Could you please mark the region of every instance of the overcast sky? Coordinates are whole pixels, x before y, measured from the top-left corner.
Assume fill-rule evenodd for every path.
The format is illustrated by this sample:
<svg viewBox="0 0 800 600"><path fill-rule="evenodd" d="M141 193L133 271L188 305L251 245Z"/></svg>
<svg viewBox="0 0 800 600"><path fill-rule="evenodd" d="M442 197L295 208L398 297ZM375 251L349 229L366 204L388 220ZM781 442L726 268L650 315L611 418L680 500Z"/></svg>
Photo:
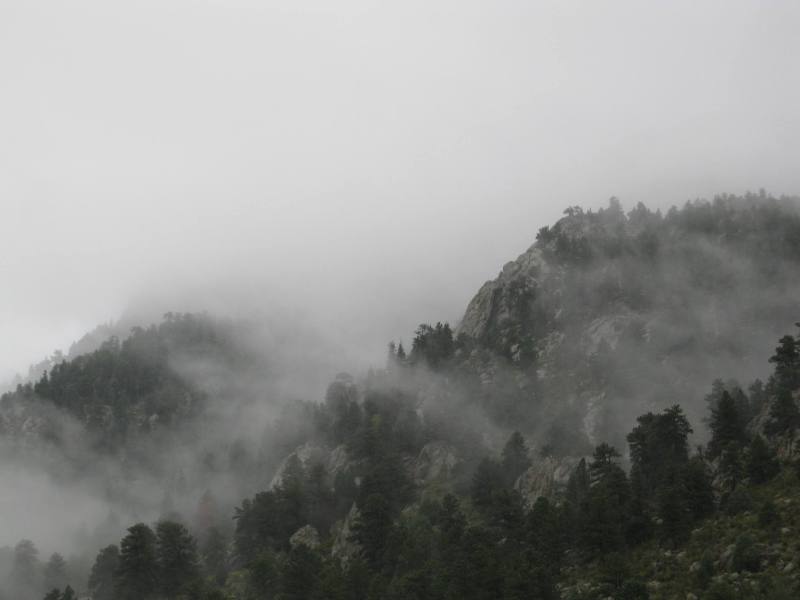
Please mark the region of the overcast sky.
<svg viewBox="0 0 800 600"><path fill-rule="evenodd" d="M764 188L776 194L800 192L800 34L800 3L793 1L646 2L363 1L74 1L0 0L0 377L22 369L102 321L116 318L132 303L150 300L175 309L286 310L352 334L367 354L380 354L386 339L407 336L420 320L457 319L474 291L533 241L538 228L553 221L567 205L601 206L614 194L629 208L639 200L658 207L720 192Z"/></svg>

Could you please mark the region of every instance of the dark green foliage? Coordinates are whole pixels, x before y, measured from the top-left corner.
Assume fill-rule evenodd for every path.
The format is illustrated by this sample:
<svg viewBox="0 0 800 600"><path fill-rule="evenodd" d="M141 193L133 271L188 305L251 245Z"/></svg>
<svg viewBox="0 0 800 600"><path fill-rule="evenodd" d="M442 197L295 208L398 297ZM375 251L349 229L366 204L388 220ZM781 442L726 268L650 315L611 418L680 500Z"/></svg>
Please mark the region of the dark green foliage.
<svg viewBox="0 0 800 600"><path fill-rule="evenodd" d="M779 340L779 345L776 349L774 355L768 360L775 365L775 369L772 383L774 388L778 391L784 391L793 392L800 387L800 344L792 335L786 335Z"/></svg>
<svg viewBox="0 0 800 600"><path fill-rule="evenodd" d="M566 500L574 507L578 507L587 496L590 485L589 474L585 459L582 458L575 469L570 475L567 486L566 493Z"/></svg>
<svg viewBox="0 0 800 600"><path fill-rule="evenodd" d="M152 529L143 523L139 523L129 528L128 533L121 541L120 548L119 565L114 578L118 599L123 600L146 600L155 597L158 589L159 573L156 550L156 536Z"/></svg>
<svg viewBox="0 0 800 600"><path fill-rule="evenodd" d="M501 466L505 480L508 485L512 485L516 480L531 464L526 443L524 438L518 431L514 431L503 448Z"/></svg>
<svg viewBox="0 0 800 600"><path fill-rule="evenodd" d="M359 515L353 527L353 537L363 548L365 558L372 568L379 570L383 567L383 557L392 531L393 517L391 505L384 495L373 493L365 498L363 502L359 503Z"/></svg>
<svg viewBox="0 0 800 600"><path fill-rule="evenodd" d="M685 466L682 472L682 478L685 491L686 506L695 521L708 517L713 513L715 508L714 491L712 483L712 478L707 465L700 457L693 457Z"/></svg>
<svg viewBox="0 0 800 600"><path fill-rule="evenodd" d="M277 596L281 600L311 600L322 597L320 590L321 585L320 576L322 569L322 562L319 556L305 545L301 544L297 546L290 551L283 569L280 586L282 592Z"/></svg>
<svg viewBox="0 0 800 600"><path fill-rule="evenodd" d="M738 572L745 571L756 572L761 569L761 556L753 539L746 535L741 535L736 541L732 558L732 565L734 570Z"/></svg>
<svg viewBox="0 0 800 600"><path fill-rule="evenodd" d="M158 580L160 592L169 598L175 597L199 577L199 564L196 543L184 525L171 521L162 521L157 524L156 531L156 554L158 566Z"/></svg>
<svg viewBox="0 0 800 600"><path fill-rule="evenodd" d="M604 443L596 448L589 470L592 483L586 498L579 508L578 519L578 529L581 543L585 552L591 557L621 550L624 546L627 514L627 508L630 501L630 486L625 473L614 461L620 454L612 447Z"/></svg>
<svg viewBox="0 0 800 600"><path fill-rule="evenodd" d="M721 455L725 449L731 446L735 448L741 447L747 440L743 422L735 401L728 391L723 391L719 401L712 411L710 422L712 437L708 445L708 454L710 458L715 458Z"/></svg>
<svg viewBox="0 0 800 600"><path fill-rule="evenodd" d="M759 525L763 528L770 529L776 526L780 520L780 516L773 501L768 500L761 504L758 514L758 519Z"/></svg>
<svg viewBox="0 0 800 600"><path fill-rule="evenodd" d="M780 388L777 393L777 395L770 405L769 415L770 419L765 426L765 433L771 437L780 436L792 432L800 426L800 412L794 399L792 393L788 389Z"/></svg>
<svg viewBox="0 0 800 600"><path fill-rule="evenodd" d="M202 547L201 553L203 569L219 585L224 584L226 578L228 567L228 555L227 540L217 527L211 527L206 534Z"/></svg>
<svg viewBox="0 0 800 600"><path fill-rule="evenodd" d="M649 600L650 596L646 586L644 582L637 580L626 580L615 594L615 600Z"/></svg>
<svg viewBox="0 0 800 600"><path fill-rule="evenodd" d="M726 515L733 516L752 510L754 505L751 494L745 489L741 487L734 490L725 496L722 501L722 510Z"/></svg>
<svg viewBox="0 0 800 600"><path fill-rule="evenodd" d="M421 324L416 331L409 360L413 363L423 362L432 368L437 368L447 361L452 357L455 347L452 331L448 323L438 323L434 326L427 324Z"/></svg>
<svg viewBox="0 0 800 600"><path fill-rule="evenodd" d="M100 551L97 556L91 571L88 583L89 590L95 600L114 600L115 596L115 574L119 566L119 548L115 545L110 545Z"/></svg>
<svg viewBox="0 0 800 600"><path fill-rule="evenodd" d="M710 584L715 573L714 560L709 552L705 552L699 562L699 568L695 574L695 579L699 588L705 590Z"/></svg>
<svg viewBox="0 0 800 600"><path fill-rule="evenodd" d="M748 449L745 464L745 471L751 482L758 484L768 481L778 474L780 467L775 454L760 435L756 435L752 440Z"/></svg>
<svg viewBox="0 0 800 600"><path fill-rule="evenodd" d="M473 476L470 493L473 504L480 509L486 510L491 506L495 493L503 488L505 482L502 471L497 462L487 457L480 462Z"/></svg>

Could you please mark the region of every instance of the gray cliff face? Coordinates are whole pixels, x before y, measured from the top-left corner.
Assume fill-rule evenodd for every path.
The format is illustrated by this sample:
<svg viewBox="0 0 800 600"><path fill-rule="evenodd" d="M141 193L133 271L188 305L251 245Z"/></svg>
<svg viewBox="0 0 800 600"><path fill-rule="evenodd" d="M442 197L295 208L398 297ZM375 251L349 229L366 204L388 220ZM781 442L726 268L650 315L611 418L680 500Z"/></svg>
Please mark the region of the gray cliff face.
<svg viewBox="0 0 800 600"><path fill-rule="evenodd" d="M559 458L548 457L537 460L517 480L514 487L521 495L527 507L531 508L540 497L554 501L558 501L566 489L570 476L580 461L578 457L565 457Z"/></svg>
<svg viewBox="0 0 800 600"><path fill-rule="evenodd" d="M533 246L515 260L506 264L496 279L485 283L469 304L456 332L465 334L477 340L489 342L496 346L510 348L517 340L520 322L528 319L529 314L535 307L543 282L553 271L538 248Z"/></svg>
<svg viewBox="0 0 800 600"><path fill-rule="evenodd" d="M359 510L354 502L349 512L336 531L331 551L332 556L339 558L344 564L359 555L361 551L361 547L357 542L353 540L353 528L360 515Z"/></svg>
<svg viewBox="0 0 800 600"><path fill-rule="evenodd" d="M495 279L484 284L470 302L455 332L469 342L457 357L463 367L472 372L490 400L517 396L496 402L524 406L535 431L525 431L540 443L553 444L545 430L552 422L580 437L587 446L604 440L624 448L624 436L640 414L680 403L703 443L706 432L700 425L707 413L703 399L714 379L735 379L744 385L771 372L766 360L778 339L796 319L796 300L800 287L790 275L800 259L778 261L749 247L745 237L708 234L704 229L692 230L675 216L670 220L654 214L625 217L618 207L592 214L572 210L552 228L544 228L533 247L505 266ZM758 230L753 239L766 235Z"/></svg>
<svg viewBox="0 0 800 600"><path fill-rule="evenodd" d="M794 430L791 434L787 434L779 437L772 442L772 444L779 458L784 461L791 461L800 456L800 430ZM770 411L774 398L770 398L762 407L759 413L752 419L748 425L748 433L751 435L759 435L769 441L773 439L766 434L767 425L771 422ZM798 389L792 395L796 404L800 404L800 389Z"/></svg>
<svg viewBox="0 0 800 600"><path fill-rule="evenodd" d="M434 441L427 444L422 448L414 464L414 481L420 485L432 482L447 482L452 480L455 471L463 462L452 445L442 441Z"/></svg>

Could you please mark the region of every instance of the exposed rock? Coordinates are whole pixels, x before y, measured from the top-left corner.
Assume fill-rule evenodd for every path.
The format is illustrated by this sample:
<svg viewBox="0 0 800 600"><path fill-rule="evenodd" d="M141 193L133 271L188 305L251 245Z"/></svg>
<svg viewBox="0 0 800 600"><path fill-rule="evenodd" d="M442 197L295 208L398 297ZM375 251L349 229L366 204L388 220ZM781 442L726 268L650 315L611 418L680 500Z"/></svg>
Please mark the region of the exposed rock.
<svg viewBox="0 0 800 600"><path fill-rule="evenodd" d="M299 529L291 536L289 541L292 548L296 547L300 545L304 545L312 549L317 548L320 544L319 533L312 525L305 525Z"/></svg>
<svg viewBox="0 0 800 600"><path fill-rule="evenodd" d="M596 353L602 346L606 346L612 350L616 349L618 343L620 338L633 321L631 315L621 314L615 315L603 316L592 321L588 326L585 332L585 350L588 355Z"/></svg>
<svg viewBox="0 0 800 600"><path fill-rule="evenodd" d="M462 461L457 455L456 450L452 445L442 441L434 441L427 444L422 448L413 466L415 481L420 484L436 480L447 480L452 478L454 471Z"/></svg>
<svg viewBox="0 0 800 600"><path fill-rule="evenodd" d="M539 249L533 246L515 260L506 264L496 280L486 282L469 304L463 318L457 328L456 333L464 333L476 339L484 339L499 332L502 338L504 329L518 321L520 309L526 310L525 302L520 303L521 298L533 303L540 280L552 270ZM508 350L516 342L506 339Z"/></svg>
<svg viewBox="0 0 800 600"><path fill-rule="evenodd" d="M561 495L565 489L571 474L580 461L578 457L568 457L560 458L548 457L537 461L515 481L515 489L520 492L527 506L531 507L539 497L554 499Z"/></svg>
<svg viewBox="0 0 800 600"><path fill-rule="evenodd" d="M360 545L352 539L353 530L353 526L359 515L359 510L354 502L350 510L335 535L331 552L332 556L336 557L345 563L356 556L361 550Z"/></svg>
<svg viewBox="0 0 800 600"><path fill-rule="evenodd" d="M326 468L328 474L333 481L340 472L345 472L353 466L344 444L343 444L336 447L330 454L327 459Z"/></svg>
<svg viewBox="0 0 800 600"><path fill-rule="evenodd" d="M307 470L316 464L325 464L328 454L327 450L323 447L307 442L299 447L282 461L271 481L269 487L274 488L281 484L285 470L292 457L298 458L303 468Z"/></svg>

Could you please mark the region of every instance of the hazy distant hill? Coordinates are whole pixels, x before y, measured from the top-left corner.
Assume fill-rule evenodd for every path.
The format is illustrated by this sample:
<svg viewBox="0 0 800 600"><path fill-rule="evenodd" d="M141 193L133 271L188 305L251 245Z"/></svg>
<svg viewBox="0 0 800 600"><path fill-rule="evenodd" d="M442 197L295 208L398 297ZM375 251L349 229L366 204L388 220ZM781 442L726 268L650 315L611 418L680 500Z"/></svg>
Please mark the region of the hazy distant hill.
<svg viewBox="0 0 800 600"><path fill-rule="evenodd" d="M593 444L601 439L617 439L641 411L681 403L691 418L697 420L706 408L702 401L713 378L736 378L743 382L767 374L764 359L781 333L791 327L800 312L800 205L796 198L773 198L764 195L720 196L710 202L695 201L661 215L640 204L626 214L614 198L606 209L593 212L573 207L554 225L540 229L535 243L515 261L507 263L496 279L486 283L472 300L456 330L453 363L466 364L479 373L492 412L508 423L526 422L529 429L538 430L546 443L552 424L583 431ZM559 444L560 433L554 431L550 443ZM509 384L508 368L517 386Z"/></svg>

